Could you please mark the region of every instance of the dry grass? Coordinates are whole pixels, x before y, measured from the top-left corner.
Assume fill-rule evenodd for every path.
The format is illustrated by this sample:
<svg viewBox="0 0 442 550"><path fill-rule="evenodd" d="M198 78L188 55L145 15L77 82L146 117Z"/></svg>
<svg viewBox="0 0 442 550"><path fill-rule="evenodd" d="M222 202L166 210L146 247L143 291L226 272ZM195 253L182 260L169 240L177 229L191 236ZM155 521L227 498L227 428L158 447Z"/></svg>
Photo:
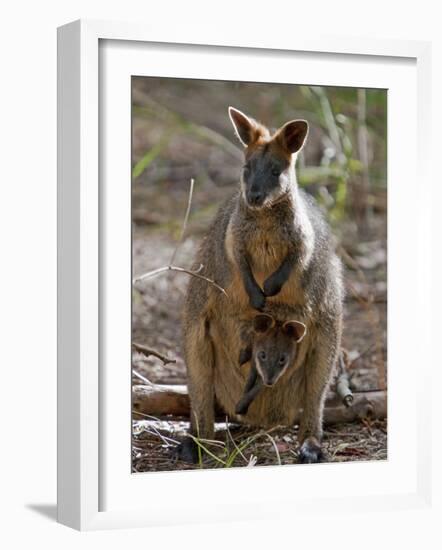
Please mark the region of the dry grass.
<svg viewBox="0 0 442 550"><path fill-rule="evenodd" d="M299 447L297 437L297 427L289 428L277 427L267 431L253 429L233 424L220 423L216 425L216 439L212 442L204 441L200 443L208 452L202 451L202 464L192 465L175 460L174 452L179 441L185 434L188 426L188 421L144 419L133 421L132 467L134 472L182 470L203 468L212 468L260 466L297 464ZM325 429L323 446L327 456L327 462L387 460L387 421L382 421L342 424Z"/></svg>

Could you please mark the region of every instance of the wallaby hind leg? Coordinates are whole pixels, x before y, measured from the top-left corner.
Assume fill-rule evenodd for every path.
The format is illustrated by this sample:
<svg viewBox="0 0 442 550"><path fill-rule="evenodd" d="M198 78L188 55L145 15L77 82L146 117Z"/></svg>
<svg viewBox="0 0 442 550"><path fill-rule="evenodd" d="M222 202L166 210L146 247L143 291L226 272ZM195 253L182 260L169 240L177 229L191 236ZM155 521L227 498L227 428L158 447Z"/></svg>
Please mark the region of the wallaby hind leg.
<svg viewBox="0 0 442 550"><path fill-rule="evenodd" d="M324 403L328 386L334 366L335 366L340 345L340 322L328 323L319 328L316 338L315 348L306 360L305 369L305 389L303 411L300 424L299 439L301 443L300 458L300 463L313 463L323 461L325 457L321 446Z"/></svg>
<svg viewBox="0 0 442 550"><path fill-rule="evenodd" d="M214 360L213 347L209 332L209 320L202 318L186 329L184 342L188 381L188 388L191 405L190 434L195 437L207 439L212 439L214 434ZM177 452L179 458L188 462L196 463L198 459L198 447L192 437L187 437L180 446Z"/></svg>

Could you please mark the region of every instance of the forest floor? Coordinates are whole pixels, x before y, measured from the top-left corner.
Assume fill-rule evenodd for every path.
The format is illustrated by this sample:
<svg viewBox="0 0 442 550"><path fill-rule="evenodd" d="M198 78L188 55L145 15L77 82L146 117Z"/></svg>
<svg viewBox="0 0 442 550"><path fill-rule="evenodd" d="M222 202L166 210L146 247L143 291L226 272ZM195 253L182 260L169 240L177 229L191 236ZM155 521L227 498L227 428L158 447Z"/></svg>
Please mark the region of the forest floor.
<svg viewBox="0 0 442 550"><path fill-rule="evenodd" d="M346 297L343 342L351 362L350 374L352 388L361 391L378 389L384 385L386 378L386 339L387 317L386 286L386 258L385 241L374 232L368 240L357 240L350 232L342 231L340 252L345 266ZM181 343L181 312L189 275L171 272L135 285L133 289L132 337L134 342L152 347L175 359L175 363L164 365L161 360L133 352L133 369L153 383L170 384L186 384L186 372ZM209 444L210 455L205 453L204 467L209 468L232 466L291 464L297 463L298 446L296 437L297 427L278 427L266 432L226 422L217 424L216 443ZM134 472L197 468L174 459L174 449L188 427L188 419L165 418L159 419L144 417L136 413L133 418L132 466ZM334 462L380 460L387 459L387 420L364 421L330 426L324 430L324 447L328 461ZM133 276L138 275L156 268L168 265L176 243L169 221L149 219L133 225ZM189 268L204 229L199 215L199 225L189 225L189 235L180 246L174 264ZM135 375L132 384L143 383ZM385 228L380 226L378 231L381 236Z"/></svg>

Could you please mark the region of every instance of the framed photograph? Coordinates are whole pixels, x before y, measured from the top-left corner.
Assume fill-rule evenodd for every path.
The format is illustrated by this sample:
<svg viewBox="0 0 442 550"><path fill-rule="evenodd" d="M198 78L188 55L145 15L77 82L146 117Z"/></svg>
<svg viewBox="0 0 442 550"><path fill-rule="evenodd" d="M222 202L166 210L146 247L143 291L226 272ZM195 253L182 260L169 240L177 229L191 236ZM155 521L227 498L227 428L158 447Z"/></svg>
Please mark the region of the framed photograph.
<svg viewBox="0 0 442 550"><path fill-rule="evenodd" d="M356 505L364 510L426 506L430 499L429 432L424 421L431 406L425 396L431 362L422 360L427 352L431 238L424 205L432 203L426 160L431 108L427 93L430 47L427 43L337 38L281 38L280 43L244 42L239 35L213 45L206 37L168 36L134 25L79 20L60 28L58 36L58 350L58 521L80 530L267 518L324 510L336 501L343 513ZM413 365L420 363L421 375L417 379ZM410 249L418 260L409 263Z"/></svg>

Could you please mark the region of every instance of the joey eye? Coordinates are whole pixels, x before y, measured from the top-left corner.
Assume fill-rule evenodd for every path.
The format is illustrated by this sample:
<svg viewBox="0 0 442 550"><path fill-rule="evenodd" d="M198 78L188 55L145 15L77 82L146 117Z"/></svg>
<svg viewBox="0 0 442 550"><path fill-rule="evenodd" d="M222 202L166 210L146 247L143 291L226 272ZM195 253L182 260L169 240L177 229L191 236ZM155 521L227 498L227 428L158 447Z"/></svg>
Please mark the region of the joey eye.
<svg viewBox="0 0 442 550"><path fill-rule="evenodd" d="M280 365L284 365L287 359L287 355L285 354L281 354L283 355L280 355L279 359L279 363Z"/></svg>
<svg viewBox="0 0 442 550"><path fill-rule="evenodd" d="M245 164L243 167L243 173L246 175L250 173L250 166L249 164Z"/></svg>
<svg viewBox="0 0 442 550"><path fill-rule="evenodd" d="M260 351L258 354L259 359L264 360L266 359L266 355L265 351Z"/></svg>
<svg viewBox="0 0 442 550"><path fill-rule="evenodd" d="M278 168L274 167L273 169L272 167L271 173L273 176L278 177L279 177L281 172L280 171Z"/></svg>

